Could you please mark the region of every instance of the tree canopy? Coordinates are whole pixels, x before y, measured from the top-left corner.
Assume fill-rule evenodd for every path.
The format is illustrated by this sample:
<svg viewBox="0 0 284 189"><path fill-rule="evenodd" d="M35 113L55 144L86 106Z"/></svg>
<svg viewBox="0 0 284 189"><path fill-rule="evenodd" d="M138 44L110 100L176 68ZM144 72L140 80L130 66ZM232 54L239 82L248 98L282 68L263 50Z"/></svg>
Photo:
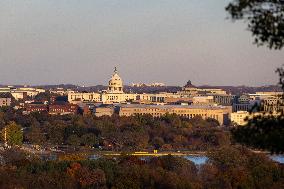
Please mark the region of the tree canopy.
<svg viewBox="0 0 284 189"><path fill-rule="evenodd" d="M232 135L235 141L244 145L249 146L253 148L265 150L271 151L269 152L274 153L284 153L284 126L283 128L284 122L283 94L278 101L277 106L281 107L278 112L274 112L259 114L255 116L253 114L252 118L248 119L248 123L244 126L240 126L232 130ZM279 74L280 79L280 83L284 92L284 71L283 67L276 70Z"/></svg>
<svg viewBox="0 0 284 189"><path fill-rule="evenodd" d="M96 160L83 160L79 156L66 158L53 161L47 161L31 159L30 154L26 154L16 149L7 150L0 153L4 158L5 164L0 166L0 188L28 188L55 189L59 188L78 189L88 189L92 188L103 189L135 189L146 188L150 189L154 188L159 189L236 189L276 189L283 188L284 184L284 167L272 161L263 154L256 154L245 148L232 146L217 148L208 152L208 161L198 166L192 162L182 157L175 157L170 155L161 157L150 157L146 160L133 156L121 156L117 158L100 158Z"/></svg>
<svg viewBox="0 0 284 189"><path fill-rule="evenodd" d="M248 29L251 31L254 38L254 43L259 46L266 46L270 49L281 50L284 45L284 0L233 0L226 8L232 19L233 20L244 20L248 22ZM283 145L284 141L283 134L284 130L283 125L283 110L280 109L280 116L270 115L268 116L264 114L263 115L253 116L253 119L248 120L248 124L244 127L239 127L232 130L232 135L236 142L255 148L267 150L271 151L273 153L284 153ZM279 75L279 82L284 92L284 68L280 66L276 71ZM281 100L279 100L278 105L283 107L283 95Z"/></svg>

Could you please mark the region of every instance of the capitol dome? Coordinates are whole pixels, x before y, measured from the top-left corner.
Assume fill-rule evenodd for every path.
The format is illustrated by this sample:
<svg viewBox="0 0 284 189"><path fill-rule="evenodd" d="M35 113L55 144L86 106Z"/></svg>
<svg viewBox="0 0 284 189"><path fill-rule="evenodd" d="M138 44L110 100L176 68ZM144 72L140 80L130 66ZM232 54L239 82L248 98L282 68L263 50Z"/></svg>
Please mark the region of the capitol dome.
<svg viewBox="0 0 284 189"><path fill-rule="evenodd" d="M118 74L118 72L116 68L116 66L113 74L110 80L109 81L108 86L107 93L123 93L123 82L121 78Z"/></svg>

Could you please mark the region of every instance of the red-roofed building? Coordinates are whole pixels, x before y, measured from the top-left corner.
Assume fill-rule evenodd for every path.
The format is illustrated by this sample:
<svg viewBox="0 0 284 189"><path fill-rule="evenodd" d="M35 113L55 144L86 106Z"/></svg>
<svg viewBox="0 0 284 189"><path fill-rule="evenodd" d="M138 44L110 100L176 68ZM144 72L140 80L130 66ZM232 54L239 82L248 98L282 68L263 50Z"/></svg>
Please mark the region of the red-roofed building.
<svg viewBox="0 0 284 189"><path fill-rule="evenodd" d="M67 104L67 103L65 104L55 104L49 105L49 114L65 115L66 114L77 114L78 112L78 107L79 109L78 105L71 104Z"/></svg>
<svg viewBox="0 0 284 189"><path fill-rule="evenodd" d="M26 104L25 107L26 107L26 111L27 113L36 112L48 112L48 106L46 104L40 103L29 103L31 104Z"/></svg>

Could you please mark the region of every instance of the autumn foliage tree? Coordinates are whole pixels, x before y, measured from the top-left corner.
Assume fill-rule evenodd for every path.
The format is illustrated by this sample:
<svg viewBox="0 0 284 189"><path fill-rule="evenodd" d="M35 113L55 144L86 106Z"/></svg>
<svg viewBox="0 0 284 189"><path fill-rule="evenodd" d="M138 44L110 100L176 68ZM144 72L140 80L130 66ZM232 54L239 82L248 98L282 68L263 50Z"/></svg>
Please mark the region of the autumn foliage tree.
<svg viewBox="0 0 284 189"><path fill-rule="evenodd" d="M99 169L91 169L87 167L81 165L80 163L75 162L71 164L69 168L67 168L67 175L69 175L74 181L76 183L82 187L80 188L99 188L105 185L106 181L105 174L103 170Z"/></svg>

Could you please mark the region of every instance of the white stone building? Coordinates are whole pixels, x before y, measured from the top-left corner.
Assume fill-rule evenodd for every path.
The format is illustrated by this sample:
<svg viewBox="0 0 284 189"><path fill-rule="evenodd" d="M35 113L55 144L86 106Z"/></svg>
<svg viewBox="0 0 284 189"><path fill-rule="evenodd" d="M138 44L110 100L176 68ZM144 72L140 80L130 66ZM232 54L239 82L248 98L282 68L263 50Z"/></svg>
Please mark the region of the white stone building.
<svg viewBox="0 0 284 189"><path fill-rule="evenodd" d="M124 94L123 87L123 81L119 75L117 69L115 68L114 72L111 78L108 83L108 87L107 90L97 93L94 92L90 93L84 93L72 92L68 93L68 101L71 103L75 103L79 101L82 102L100 102L106 104L120 103L124 103L130 101L140 101L159 102L163 102L165 98L177 96L176 94L170 93L147 94L125 93Z"/></svg>

